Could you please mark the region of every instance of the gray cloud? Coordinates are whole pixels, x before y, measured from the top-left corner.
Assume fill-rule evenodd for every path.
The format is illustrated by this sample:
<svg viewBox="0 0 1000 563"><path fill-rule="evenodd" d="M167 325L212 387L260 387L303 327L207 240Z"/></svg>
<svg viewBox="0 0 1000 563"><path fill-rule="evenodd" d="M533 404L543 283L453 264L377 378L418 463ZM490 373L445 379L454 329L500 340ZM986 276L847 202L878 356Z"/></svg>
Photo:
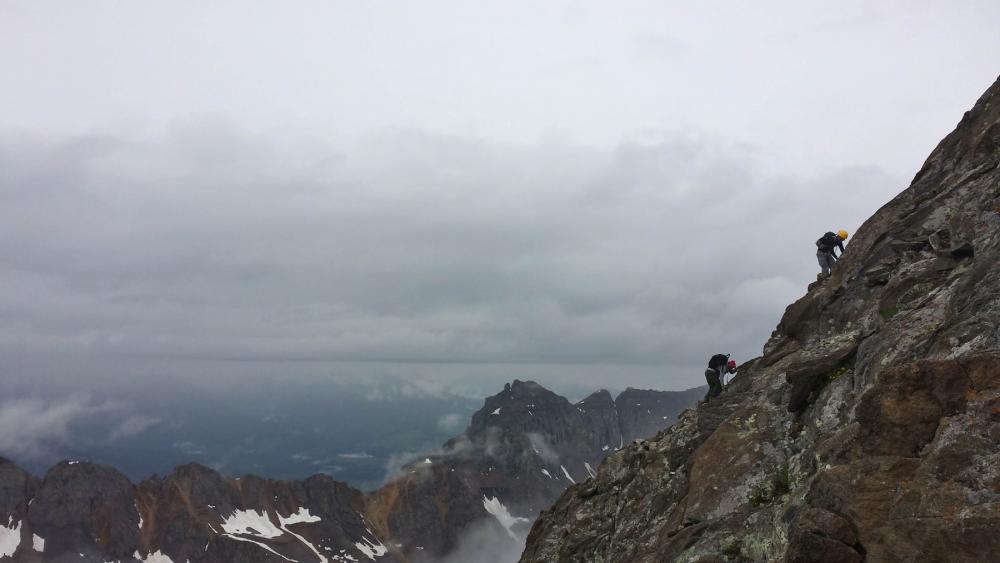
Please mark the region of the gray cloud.
<svg viewBox="0 0 1000 563"><path fill-rule="evenodd" d="M86 396L73 396L55 400L29 399L12 399L0 403L0 453L31 462L48 459L62 454L71 446L79 446L78 442L82 437L81 427L98 428L97 434L87 436L87 440L100 439L111 441L140 434L159 422L156 418L131 413L126 405L113 401L96 401Z"/></svg>
<svg viewBox="0 0 1000 563"><path fill-rule="evenodd" d="M467 414L450 413L441 416L438 422L439 429L450 434L457 434L463 431L467 425L469 417Z"/></svg>
<svg viewBox="0 0 1000 563"><path fill-rule="evenodd" d="M270 138L218 121L204 121L174 129L163 138L141 141L96 136L49 143L8 137L0 141L1 303L7 322L0 331L0 344L6 349L197 359L304 360L500 364L696 365L718 348L745 356L756 353L785 305L800 293L813 274L812 240L831 227L853 228L903 185L876 168L853 167L802 178L770 176L757 169L752 150L706 137L651 130L608 151L561 144L526 149L468 139L409 131L385 131L345 153L334 153L308 143ZM421 393L419 379L399 392Z"/></svg>
<svg viewBox="0 0 1000 563"><path fill-rule="evenodd" d="M412 560L416 563L465 563L471 561L475 561L479 563L517 563L524 549L526 538L525 532L515 532L517 538L513 538L495 522L490 519L472 525L459 537L453 550L446 556L439 558L424 555L419 551L412 555Z"/></svg>
<svg viewBox="0 0 1000 563"><path fill-rule="evenodd" d="M208 7L161 1L72 3L43 0L6 0L0 8L0 63L11 86L0 90L0 119L0 130L79 132L108 124L120 131L147 131L191 116L223 112L239 120L347 144L374 129L387 126L411 127L530 145L551 135L605 147L651 124L690 127L761 145L763 157L778 169L809 170L875 160L895 174L912 174L927 151L995 76L1000 46L993 24L1000 16L1000 5L993 1L935 2L849 0L827 4L775 0L765 6L694 3L641 3L626 11L611 3L539 4L535 2L472 3L449 0L419 7L377 2L349 6L317 0L302 0L294 10L279 2L247 9L240 2L222 1ZM214 142L211 137L190 136L189 143Z"/></svg>
<svg viewBox="0 0 1000 563"><path fill-rule="evenodd" d="M701 383L700 364L714 350L754 356L785 306L813 275L811 240L831 226L852 229L893 194L994 75L999 45L993 25L1000 3L853 2L819 8L786 1L764 8L662 3L624 12L615 6L444 3L431 7L368 4L349 8L322 1L296 11L277 5L250 10L223 1L207 9L151 2L93 8L54 2L4 2L0 8L0 63L13 86L1 90L0 138L0 350L8 379L44 377L50 386L88 388L109 380L170 382L166 377L199 373L223 383L272 371L311 371L364 381L387 375L405 384L368 385L373 402L421 394L479 396L513 377L536 379L571 395L609 384L682 388Z"/></svg>
<svg viewBox="0 0 1000 563"><path fill-rule="evenodd" d="M141 434L160 423L161 419L156 417L139 414L127 415L123 420L114 425L109 436L112 441L123 438L130 438Z"/></svg>
<svg viewBox="0 0 1000 563"><path fill-rule="evenodd" d="M181 442L174 442L173 447L188 456L198 457L206 455L208 453L206 448L194 442L188 441Z"/></svg>

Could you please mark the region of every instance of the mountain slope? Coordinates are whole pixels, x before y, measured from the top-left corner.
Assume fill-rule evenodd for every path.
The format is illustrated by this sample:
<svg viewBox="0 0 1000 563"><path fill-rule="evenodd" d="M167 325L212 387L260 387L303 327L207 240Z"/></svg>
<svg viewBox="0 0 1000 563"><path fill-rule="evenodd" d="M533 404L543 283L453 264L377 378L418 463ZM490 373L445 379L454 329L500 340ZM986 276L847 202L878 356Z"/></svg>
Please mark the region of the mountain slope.
<svg viewBox="0 0 1000 563"><path fill-rule="evenodd" d="M854 236L831 278L789 306L759 359L746 363L721 397L682 414L677 424L651 439L616 452L601 465L596 478L572 487L533 524L522 562L727 561L984 561L1000 552L1000 386L1000 81L996 82L935 149L909 187L870 218Z"/></svg>

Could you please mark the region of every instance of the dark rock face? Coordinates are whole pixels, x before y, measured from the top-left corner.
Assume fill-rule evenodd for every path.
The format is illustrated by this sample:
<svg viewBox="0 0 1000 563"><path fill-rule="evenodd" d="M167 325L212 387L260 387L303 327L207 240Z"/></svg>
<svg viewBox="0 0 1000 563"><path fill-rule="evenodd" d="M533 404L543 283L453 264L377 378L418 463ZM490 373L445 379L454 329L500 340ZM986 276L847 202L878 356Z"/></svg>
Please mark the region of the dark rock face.
<svg viewBox="0 0 1000 563"><path fill-rule="evenodd" d="M589 396L577 403L577 409L582 413L585 427L593 429L592 439L589 445L589 449L606 452L613 448L623 447L626 439L622 433L622 426L627 415L621 414L615 401L607 390L601 390ZM660 425L660 429L669 426L669 421ZM681 411L683 406L675 411L675 415ZM648 435L654 434L658 429L648 433Z"/></svg>
<svg viewBox="0 0 1000 563"><path fill-rule="evenodd" d="M605 459L595 479L573 486L534 522L522 562L790 561L795 562L920 561L993 561L1000 552L1000 338L1000 114L1000 81L996 82L938 146L908 188L869 219L855 235L831 276L788 308L759 360L746 363L721 397L683 413L676 424L653 439L624 448Z"/></svg>
<svg viewBox="0 0 1000 563"><path fill-rule="evenodd" d="M87 463L62 462L50 470L42 480L28 510L30 531L46 540L46 547L54 552L70 551L80 546L92 547L93 551L85 550L85 554L103 554L115 559L129 557L137 550L136 534L139 518L133 499L133 486L125 476L111 468Z"/></svg>
<svg viewBox="0 0 1000 563"><path fill-rule="evenodd" d="M383 488L368 495L323 475L299 481L275 481L252 476L231 479L197 463L176 467L168 476L149 478L135 485L113 468L85 462L61 462L39 480L0 458L0 559L19 562L66 561L146 561L156 563L307 562L418 561L450 554L470 531L494 547L500 544L516 553L532 519L574 482L586 480L602 459L634 435L651 434L667 425L700 389L680 393L628 390L615 402L607 391L597 392L576 405L532 382L517 381L487 400L465 433L449 441L440 452L410 464ZM642 414L634 414L632 404L642 404Z"/></svg>

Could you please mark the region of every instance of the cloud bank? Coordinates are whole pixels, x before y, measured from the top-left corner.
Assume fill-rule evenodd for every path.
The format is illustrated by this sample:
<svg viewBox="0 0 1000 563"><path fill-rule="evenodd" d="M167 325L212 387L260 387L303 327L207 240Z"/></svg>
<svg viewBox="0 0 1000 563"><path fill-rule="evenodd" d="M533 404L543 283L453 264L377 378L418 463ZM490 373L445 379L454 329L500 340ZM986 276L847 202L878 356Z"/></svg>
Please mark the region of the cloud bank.
<svg viewBox="0 0 1000 563"><path fill-rule="evenodd" d="M651 130L608 151L555 143L526 148L412 131L383 131L343 154L300 139L277 139L210 119L173 129L160 138L143 140L99 136L47 142L8 136L0 141L0 305L7 321L0 330L0 345L4 350L87 353L191 359L501 364L695 365L719 349L746 356L757 352L785 304L800 294L814 273L813 240L830 228L854 228L902 186L876 168L850 168L806 178L772 177L757 170L752 149L701 136Z"/></svg>
<svg viewBox="0 0 1000 563"><path fill-rule="evenodd" d="M110 441L137 436L158 423L160 419L132 412L130 408L120 403L110 401L98 402L86 397L78 396L57 400L17 399L0 402L0 452L20 460L32 462L52 457L73 446L79 446L81 441L105 440ZM99 428L97 432L89 432L83 428Z"/></svg>

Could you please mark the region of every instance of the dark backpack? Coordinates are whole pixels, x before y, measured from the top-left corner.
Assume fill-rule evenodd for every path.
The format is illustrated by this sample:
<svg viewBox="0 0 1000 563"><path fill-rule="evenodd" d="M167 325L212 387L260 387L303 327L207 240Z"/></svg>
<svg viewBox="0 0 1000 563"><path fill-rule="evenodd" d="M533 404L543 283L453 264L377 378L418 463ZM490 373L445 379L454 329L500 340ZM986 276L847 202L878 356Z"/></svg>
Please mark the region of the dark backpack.
<svg viewBox="0 0 1000 563"><path fill-rule="evenodd" d="M724 354L716 354L711 357L708 366L709 368L714 369L722 367L727 365L729 356Z"/></svg>
<svg viewBox="0 0 1000 563"><path fill-rule="evenodd" d="M832 251L837 245L840 239L839 239L838 235L832 232L828 232L815 242L820 250L828 252Z"/></svg>

